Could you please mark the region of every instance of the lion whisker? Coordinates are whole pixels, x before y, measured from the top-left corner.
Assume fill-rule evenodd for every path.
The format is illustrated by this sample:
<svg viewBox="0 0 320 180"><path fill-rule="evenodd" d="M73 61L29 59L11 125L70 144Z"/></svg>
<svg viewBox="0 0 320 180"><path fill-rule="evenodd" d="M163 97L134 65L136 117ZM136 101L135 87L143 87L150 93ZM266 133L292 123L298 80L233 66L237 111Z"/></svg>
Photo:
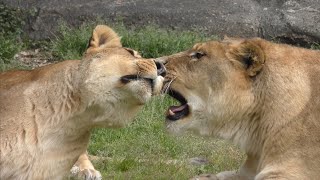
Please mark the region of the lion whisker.
<svg viewBox="0 0 320 180"><path fill-rule="evenodd" d="M168 82L165 86L165 88L164 88L162 93L164 94L168 93L169 90L172 83L176 78L176 77L173 78L169 81L171 82Z"/></svg>

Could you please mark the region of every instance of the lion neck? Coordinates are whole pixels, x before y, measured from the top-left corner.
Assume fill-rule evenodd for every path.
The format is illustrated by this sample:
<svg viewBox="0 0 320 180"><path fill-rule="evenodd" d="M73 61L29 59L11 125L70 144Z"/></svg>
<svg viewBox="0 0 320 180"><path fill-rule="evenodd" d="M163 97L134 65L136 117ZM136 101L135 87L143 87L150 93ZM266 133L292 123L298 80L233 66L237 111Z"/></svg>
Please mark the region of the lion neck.
<svg viewBox="0 0 320 180"><path fill-rule="evenodd" d="M258 131L262 128L260 128L261 124L260 122L262 121L261 115L257 110L244 115L240 117L229 121L228 125L224 125L216 128L217 129L215 133L216 134L220 137L224 139L232 141L235 144L242 150L248 154L255 155L253 156L260 154L264 143L264 139L263 138L264 136L263 131ZM252 108L253 111L256 108Z"/></svg>
<svg viewBox="0 0 320 180"><path fill-rule="evenodd" d="M226 118L222 118L222 123L215 124L213 129L215 129L214 135L217 135L222 138L231 141L238 146L242 150L248 154L255 156L261 153L262 148L264 144L266 135L267 132L263 131L264 127L263 121L265 121L264 117L265 115L265 110L263 106L265 99L266 94L257 87L264 87L265 80L260 79L257 84L253 83L254 88L250 89L250 94L239 96L244 99L233 100L232 107L231 109L238 109L237 113L230 115L226 116Z"/></svg>
<svg viewBox="0 0 320 180"><path fill-rule="evenodd" d="M79 61L70 61L65 63L65 67L54 72L51 72L53 75L47 77L51 79L40 80L33 86L36 88L29 88L27 93L30 93L29 100L33 107L32 112L36 117L40 126L39 131L43 135L39 141L51 144L79 141L77 138L85 136L90 137L89 133L92 128L89 121L83 118L74 118L85 111L86 106L79 89L79 86L83 78L79 69ZM54 65L51 69L55 69ZM58 141L55 143L51 141ZM48 82L54 82L52 83L46 83ZM82 142L85 144L88 142Z"/></svg>

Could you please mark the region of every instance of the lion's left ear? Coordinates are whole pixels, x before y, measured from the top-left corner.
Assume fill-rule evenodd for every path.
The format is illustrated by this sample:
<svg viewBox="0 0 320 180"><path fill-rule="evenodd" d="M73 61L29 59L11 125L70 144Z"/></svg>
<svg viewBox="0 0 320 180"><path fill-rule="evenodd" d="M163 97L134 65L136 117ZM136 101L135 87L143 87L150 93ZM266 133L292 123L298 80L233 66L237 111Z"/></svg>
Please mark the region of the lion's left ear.
<svg viewBox="0 0 320 180"><path fill-rule="evenodd" d="M239 62L243 65L247 72L250 77L256 76L262 69L264 65L265 61L265 53L257 42L253 40L243 40L242 42L233 44L231 42L230 44L226 54L228 58L232 59L230 60L235 60Z"/></svg>
<svg viewBox="0 0 320 180"><path fill-rule="evenodd" d="M137 58L141 58L142 57L139 52L136 51L130 48L126 48L125 46L124 50L125 49L132 55Z"/></svg>
<svg viewBox="0 0 320 180"><path fill-rule="evenodd" d="M120 37L118 36L116 32L115 32L109 27L105 25L97 25L93 31L92 36L89 41L89 43L88 47L86 51L86 54L90 53L90 54L99 52L101 50L105 48L116 47L122 47L122 45L120 41Z"/></svg>

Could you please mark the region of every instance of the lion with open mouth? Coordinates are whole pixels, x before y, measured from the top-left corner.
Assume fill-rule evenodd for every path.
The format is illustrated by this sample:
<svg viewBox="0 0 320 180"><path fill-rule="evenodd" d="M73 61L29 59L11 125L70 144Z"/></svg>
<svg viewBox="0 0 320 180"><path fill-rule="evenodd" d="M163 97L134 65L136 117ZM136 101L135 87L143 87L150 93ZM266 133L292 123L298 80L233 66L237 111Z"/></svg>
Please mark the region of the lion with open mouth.
<svg viewBox="0 0 320 180"><path fill-rule="evenodd" d="M106 26L100 25L94 29L90 43L83 60L70 60L28 71L11 71L0 73L0 143L1 147L0 156L0 179L4 180L13 179L17 180L22 179L63 179L69 174L70 168L74 171L79 170L86 179L101 179L100 173L94 169L85 152L88 144L91 130L96 127L120 128L132 121L133 117L138 111L153 95L159 93L162 87L163 75L165 73L163 65L155 63L153 59L144 59L132 49L122 47L119 36L110 28Z"/></svg>
<svg viewBox="0 0 320 180"><path fill-rule="evenodd" d="M222 41L213 41L196 44L189 50L169 56L158 58L157 61L164 63L167 70L165 80L164 91L179 101L180 105L172 106L167 110L166 125L168 130L173 133L180 134L185 131L191 131L206 136L217 136L231 141L239 146L247 154L247 158L239 171L227 171L212 175L200 175L194 179L253 179L257 180L276 179L317 180L320 176L320 51L300 48L282 44L273 43L259 38L247 39L226 38Z"/></svg>

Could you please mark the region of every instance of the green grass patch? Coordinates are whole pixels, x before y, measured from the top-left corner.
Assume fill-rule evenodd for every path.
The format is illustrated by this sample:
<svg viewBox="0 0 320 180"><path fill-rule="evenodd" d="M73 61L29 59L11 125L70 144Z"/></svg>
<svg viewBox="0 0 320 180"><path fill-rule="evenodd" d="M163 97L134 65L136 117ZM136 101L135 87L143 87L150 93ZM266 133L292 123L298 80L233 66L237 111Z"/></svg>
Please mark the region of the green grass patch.
<svg viewBox="0 0 320 180"><path fill-rule="evenodd" d="M0 2L0 72L13 68L19 67L18 63L14 61L14 55L22 49L23 45L21 41L20 37L21 31L22 33L21 27L24 23L23 19L21 17L21 13L20 9L14 9L7 6L4 3Z"/></svg>
<svg viewBox="0 0 320 180"><path fill-rule="evenodd" d="M0 72L13 68L18 67L19 64L15 61L14 60L14 55L19 52L22 48L22 44L17 40L17 36L13 35L11 35L1 36L1 33L0 36Z"/></svg>
<svg viewBox="0 0 320 180"><path fill-rule="evenodd" d="M110 26L121 36L121 41L124 47L129 47L138 51L142 56L146 58L157 57L170 54L181 51L191 48L193 44L197 42L201 42L210 39L217 39L216 36L209 36L203 33L192 31L178 31L161 29L155 25L152 25L139 28L132 27L130 28L125 27L124 25L119 23L120 24L114 24ZM55 57L60 60L75 59L81 59L86 48L88 44L92 31L96 24L94 23L82 25L78 28L71 28L63 24L60 27L59 32L59 36L51 40L51 49Z"/></svg>
<svg viewBox="0 0 320 180"><path fill-rule="evenodd" d="M320 50L320 44L318 43L314 43L311 47L311 49Z"/></svg>
<svg viewBox="0 0 320 180"><path fill-rule="evenodd" d="M147 58L158 57L165 55L168 55L185 50L192 47L196 42L200 42L205 41L210 39L213 40L218 38L215 36L210 36L206 34L200 32L190 31L178 31L161 29L155 25L148 26L139 28L129 29L125 28L123 25L115 26L115 29L119 34L122 38L121 40L124 46L132 48L140 52L142 56Z"/></svg>
<svg viewBox="0 0 320 180"><path fill-rule="evenodd" d="M106 161L95 162L95 165L102 173L106 179L187 179L197 174L206 173L216 173L225 170L232 170L237 169L242 161L244 156L238 149L224 141L214 139L199 137L190 134L183 136L174 136L166 133L164 126L164 114L167 107L175 103L174 100L168 97L154 97L143 109L136 117L134 122L125 128L119 129L96 129L92 135L88 153L98 156L110 158ZM190 165L190 159L197 157L208 159L208 163L203 165Z"/></svg>
<svg viewBox="0 0 320 180"><path fill-rule="evenodd" d="M89 40L94 26L87 25L83 25L77 28L71 28L64 24L60 24L62 25L59 28L59 35L58 35L53 39L52 39L50 44L49 45L52 52L56 59L60 60L81 59L88 45Z"/></svg>

